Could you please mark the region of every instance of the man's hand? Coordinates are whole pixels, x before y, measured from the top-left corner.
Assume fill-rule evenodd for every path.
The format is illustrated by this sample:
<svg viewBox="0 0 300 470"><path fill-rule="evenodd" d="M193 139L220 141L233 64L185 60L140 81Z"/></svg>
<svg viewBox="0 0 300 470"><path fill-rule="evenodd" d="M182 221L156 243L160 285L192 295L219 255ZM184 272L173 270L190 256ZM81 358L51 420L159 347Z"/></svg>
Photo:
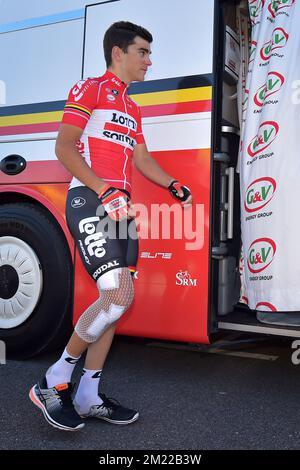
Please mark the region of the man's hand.
<svg viewBox="0 0 300 470"><path fill-rule="evenodd" d="M177 180L173 180L168 187L169 190L172 195L181 202L183 207L187 207L191 206L192 202L192 197L190 189L186 186L183 185L179 182Z"/></svg>
<svg viewBox="0 0 300 470"><path fill-rule="evenodd" d="M108 185L100 192L98 196L105 210L110 218L115 221L120 221L132 217L130 210L130 202L127 196L121 191Z"/></svg>

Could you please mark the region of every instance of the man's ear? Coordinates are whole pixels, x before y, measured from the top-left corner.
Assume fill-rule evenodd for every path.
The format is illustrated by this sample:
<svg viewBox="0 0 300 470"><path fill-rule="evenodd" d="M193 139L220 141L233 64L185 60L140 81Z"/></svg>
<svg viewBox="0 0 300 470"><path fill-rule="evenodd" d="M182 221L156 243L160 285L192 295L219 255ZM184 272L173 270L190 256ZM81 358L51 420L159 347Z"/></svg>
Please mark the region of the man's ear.
<svg viewBox="0 0 300 470"><path fill-rule="evenodd" d="M112 61L115 62L119 63L121 61L121 57L123 53L122 49L117 46L114 46L112 49Z"/></svg>

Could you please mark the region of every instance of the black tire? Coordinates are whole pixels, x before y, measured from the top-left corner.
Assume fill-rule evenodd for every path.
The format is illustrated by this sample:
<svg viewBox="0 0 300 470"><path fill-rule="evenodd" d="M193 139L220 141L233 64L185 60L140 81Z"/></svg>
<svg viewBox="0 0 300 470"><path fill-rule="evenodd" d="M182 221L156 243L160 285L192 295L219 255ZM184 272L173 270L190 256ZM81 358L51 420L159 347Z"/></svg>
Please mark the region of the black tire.
<svg viewBox="0 0 300 470"><path fill-rule="evenodd" d="M52 350L59 346L69 337L72 325L71 316L73 289L73 274L71 257L68 246L62 231L58 224L47 210L33 203L11 203L0 205L0 237L14 237L23 241L34 251L39 262L42 275L41 292L38 300L29 317L17 326L9 328L0 328L0 339L5 341L7 356L19 359L25 359L46 351ZM5 297L2 293L1 301Z"/></svg>

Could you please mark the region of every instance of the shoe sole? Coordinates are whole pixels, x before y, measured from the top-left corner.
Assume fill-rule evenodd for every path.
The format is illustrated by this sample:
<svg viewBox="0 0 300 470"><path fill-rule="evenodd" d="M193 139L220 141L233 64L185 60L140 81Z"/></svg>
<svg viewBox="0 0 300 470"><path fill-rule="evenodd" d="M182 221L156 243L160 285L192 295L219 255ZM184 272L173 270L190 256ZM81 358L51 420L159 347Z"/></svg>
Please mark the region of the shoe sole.
<svg viewBox="0 0 300 470"><path fill-rule="evenodd" d="M127 425L132 423L136 421L139 417L139 413L135 413L137 414L130 420L125 421L121 421L111 420L110 418L98 416L89 416L79 415L84 419L93 419L97 420L100 419L108 422L112 424L121 425Z"/></svg>
<svg viewBox="0 0 300 470"><path fill-rule="evenodd" d="M62 425L59 423L53 420L48 413L46 408L36 395L35 390L36 385L34 385L31 389L29 393L29 397L33 404L39 408L43 413L44 417L49 424L54 427L60 430L69 431L77 431L83 428L86 425L83 423L80 424L74 428L69 427Z"/></svg>

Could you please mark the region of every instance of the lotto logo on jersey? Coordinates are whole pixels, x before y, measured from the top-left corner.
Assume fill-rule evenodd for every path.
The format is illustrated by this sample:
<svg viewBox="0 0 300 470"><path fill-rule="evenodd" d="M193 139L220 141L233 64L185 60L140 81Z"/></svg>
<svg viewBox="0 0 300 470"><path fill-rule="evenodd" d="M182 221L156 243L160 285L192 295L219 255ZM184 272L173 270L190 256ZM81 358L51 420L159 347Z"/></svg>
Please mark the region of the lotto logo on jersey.
<svg viewBox="0 0 300 470"><path fill-rule="evenodd" d="M135 120L130 116L126 114L119 112L115 111L117 112L112 112L111 121L113 123L123 126L132 130L136 130L137 128L137 124Z"/></svg>
<svg viewBox="0 0 300 470"><path fill-rule="evenodd" d="M106 253L106 251L103 246L103 245L107 243L105 237L101 231L96 232L96 224L100 221L100 217L89 217L82 219L79 223L79 231L82 235L84 232L87 236L84 240L84 244L87 248L88 254L91 256L95 256L99 258L103 257Z"/></svg>

